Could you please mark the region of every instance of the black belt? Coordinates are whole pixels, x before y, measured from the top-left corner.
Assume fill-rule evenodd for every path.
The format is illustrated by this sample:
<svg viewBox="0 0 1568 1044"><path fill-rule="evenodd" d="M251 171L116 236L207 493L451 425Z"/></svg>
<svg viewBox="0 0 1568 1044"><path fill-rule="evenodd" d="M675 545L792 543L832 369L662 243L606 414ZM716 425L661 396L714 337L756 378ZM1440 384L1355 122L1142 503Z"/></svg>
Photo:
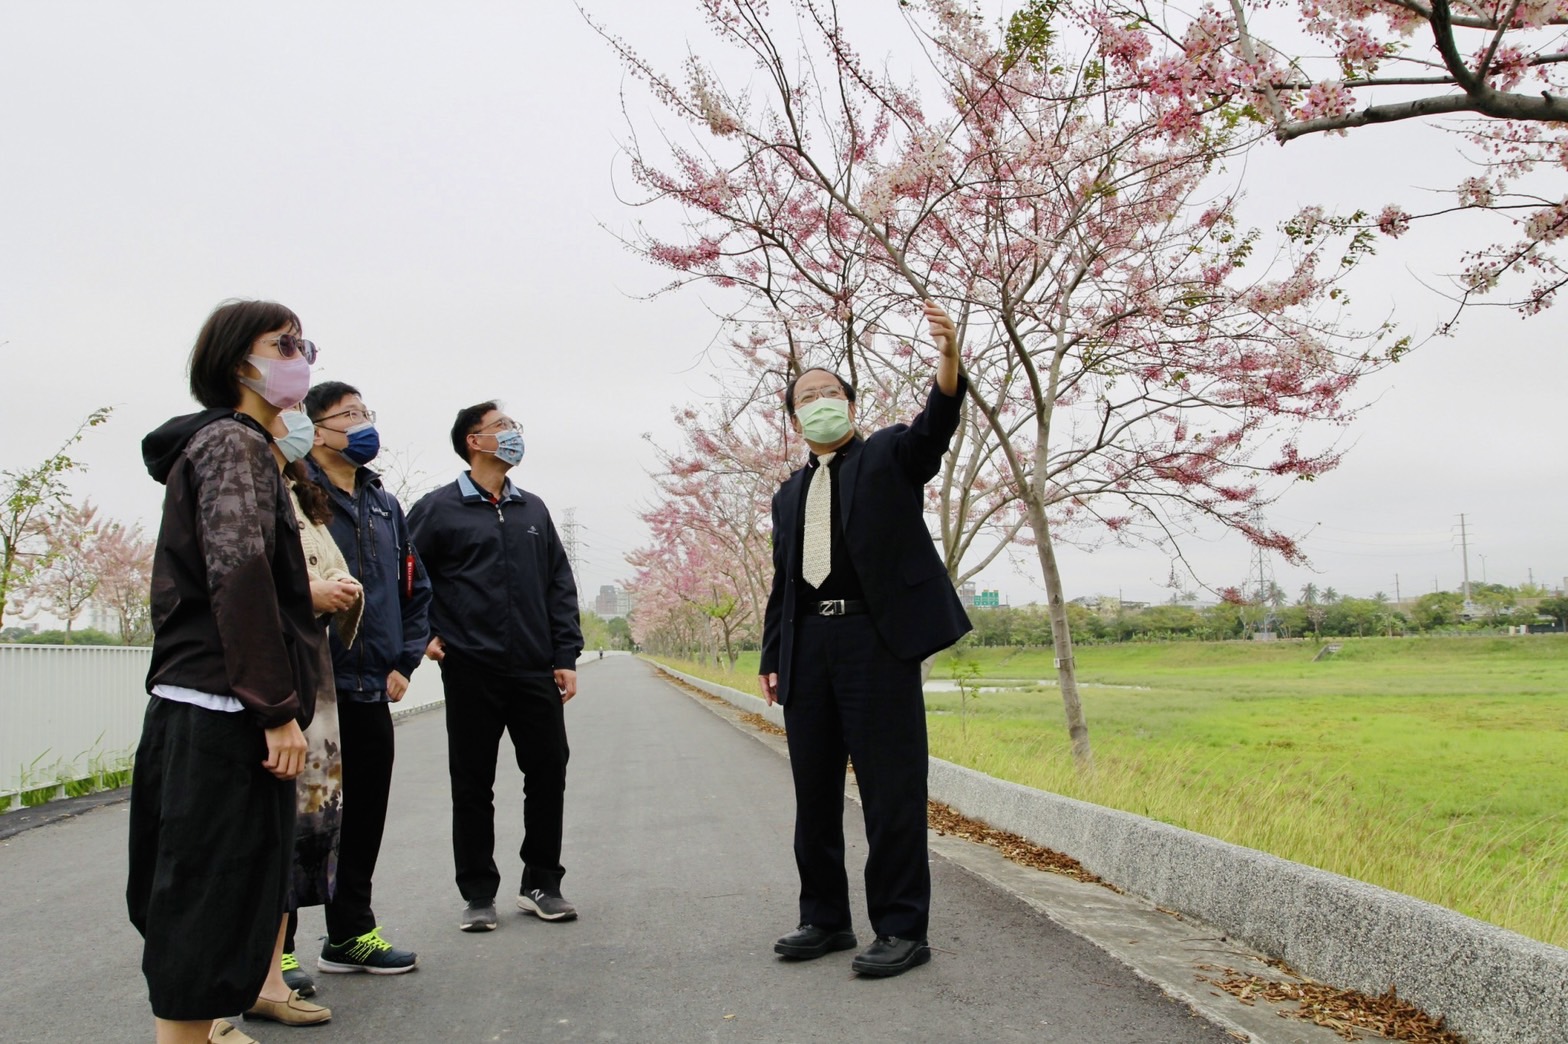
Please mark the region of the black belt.
<svg viewBox="0 0 1568 1044"><path fill-rule="evenodd" d="M810 601L804 603L803 612L808 615L822 616L829 617L866 614L869 610L866 603L862 600L846 599Z"/></svg>

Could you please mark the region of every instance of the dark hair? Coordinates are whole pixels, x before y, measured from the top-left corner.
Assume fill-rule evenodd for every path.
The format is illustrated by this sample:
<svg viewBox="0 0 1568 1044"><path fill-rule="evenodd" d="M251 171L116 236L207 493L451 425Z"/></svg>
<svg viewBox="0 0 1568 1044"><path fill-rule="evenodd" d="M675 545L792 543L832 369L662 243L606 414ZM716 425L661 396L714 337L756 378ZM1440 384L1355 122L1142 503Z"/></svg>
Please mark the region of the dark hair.
<svg viewBox="0 0 1568 1044"><path fill-rule="evenodd" d="M839 383L844 393L846 400L851 403L855 403L855 392L852 386L841 376L835 372L824 367L812 367L803 370L787 383L784 395L784 402L787 415L791 417L795 416L795 408L794 399L796 386L799 380L809 373L814 372L822 372L831 374Z"/></svg>
<svg viewBox="0 0 1568 1044"><path fill-rule="evenodd" d="M358 389L340 381L327 381L312 386L303 401L303 407L308 416L314 421L319 420L344 399L350 396L362 396Z"/></svg>
<svg viewBox="0 0 1568 1044"><path fill-rule="evenodd" d="M475 431L486 414L501 407L496 401L486 401L459 410L451 431L452 444L455 451L466 463L470 461L466 440L467 436Z"/></svg>
<svg viewBox="0 0 1568 1044"><path fill-rule="evenodd" d="M326 525L332 520L331 504L327 492L319 485L311 479L303 461L293 461L284 467L283 473L289 479L303 509L309 520L318 525Z"/></svg>
<svg viewBox="0 0 1568 1044"><path fill-rule="evenodd" d="M232 299L221 303L204 323L190 355L188 367L190 389L194 398L205 407L237 407L240 400L238 370L245 361L258 337L271 331L288 327L302 333L300 321L293 311L275 302Z"/></svg>

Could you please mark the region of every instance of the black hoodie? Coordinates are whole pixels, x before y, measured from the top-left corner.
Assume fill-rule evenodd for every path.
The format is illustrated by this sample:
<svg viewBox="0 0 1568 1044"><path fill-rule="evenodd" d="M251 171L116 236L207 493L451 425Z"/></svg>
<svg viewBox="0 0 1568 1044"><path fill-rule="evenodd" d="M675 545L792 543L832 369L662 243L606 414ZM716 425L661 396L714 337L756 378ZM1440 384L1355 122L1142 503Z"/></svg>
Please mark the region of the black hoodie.
<svg viewBox="0 0 1568 1044"><path fill-rule="evenodd" d="M172 419L143 439L143 458L152 477L167 486L154 559L151 608L155 637L147 687L165 684L236 697L262 728L273 728L293 719L306 726L313 715L322 632L314 620L307 572L293 509L270 447L272 439L254 419L229 409L213 409Z"/></svg>

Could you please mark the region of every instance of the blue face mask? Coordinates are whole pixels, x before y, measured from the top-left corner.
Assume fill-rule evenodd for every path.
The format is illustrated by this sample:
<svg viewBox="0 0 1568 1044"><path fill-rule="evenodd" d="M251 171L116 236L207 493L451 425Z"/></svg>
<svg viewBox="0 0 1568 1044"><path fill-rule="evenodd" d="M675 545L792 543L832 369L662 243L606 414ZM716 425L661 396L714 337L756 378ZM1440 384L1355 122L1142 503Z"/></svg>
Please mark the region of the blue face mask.
<svg viewBox="0 0 1568 1044"><path fill-rule="evenodd" d="M357 465L367 465L377 457L380 447L379 434L372 424L363 424L346 432L347 444L341 452L346 459Z"/></svg>
<svg viewBox="0 0 1568 1044"><path fill-rule="evenodd" d="M497 445L494 455L503 462L511 466L516 466L523 460L525 451L524 437L522 431L508 430L495 435Z"/></svg>
<svg viewBox="0 0 1568 1044"><path fill-rule="evenodd" d="M275 440L286 463L293 463L308 456L314 443L315 433L315 426L308 415L301 411L288 411L280 414L288 429L286 435Z"/></svg>

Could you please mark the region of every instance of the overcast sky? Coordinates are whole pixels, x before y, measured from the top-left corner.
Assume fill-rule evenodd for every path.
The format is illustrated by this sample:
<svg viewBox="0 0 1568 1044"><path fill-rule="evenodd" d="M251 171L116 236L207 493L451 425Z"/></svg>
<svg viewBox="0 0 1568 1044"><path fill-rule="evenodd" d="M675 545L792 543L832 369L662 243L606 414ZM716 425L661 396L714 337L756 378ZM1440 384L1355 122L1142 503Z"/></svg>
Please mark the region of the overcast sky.
<svg viewBox="0 0 1568 1044"><path fill-rule="evenodd" d="M155 527L161 491L140 466L140 437L171 415L192 411L183 370L196 329L217 302L233 296L275 298L296 310L323 353L315 375L355 383L381 415L383 439L436 485L461 469L446 436L457 407L498 396L527 428L528 457L514 476L561 514L575 507L584 546L579 584L587 595L630 574L621 557L646 538L636 513L652 491L647 436L672 443L671 409L713 391L704 353L716 330L707 305L725 305L717 290L644 300L665 279L616 241L636 218L615 193L631 187L618 143L627 136L622 91L639 126L651 127L650 106L569 2L272 4L238 7L205 3L16 3L0 9L0 468L26 465L49 453L93 406L114 405L114 420L88 437L75 490L114 517ZM1351 449L1339 471L1289 492L1269 520L1306 537L1316 570L1273 567L1292 594L1308 580L1358 594L1458 587L1458 515L1470 520L1472 578L1498 581L1563 583L1568 502L1560 427L1568 304L1528 322L1500 309L1475 309L1454 338L1431 343L1362 387L1372 404L1350 430L1321 433ZM1241 172L1251 221L1275 223L1301 202L1423 208L1464 172L1452 138L1416 128L1378 129L1346 139L1314 139L1259 151ZM1428 333L1448 305L1429 289L1486 230L1452 225L1386 245L1355 287L1360 317ZM587 5L619 34L666 61L711 47L695 3L598 0ZM1160 551L1105 549L1061 556L1068 593L1163 599L1168 563ZM1189 548L1205 580L1220 586L1246 578L1250 551L1238 537ZM998 563L984 577L1015 604L1041 597L1031 552L1018 571ZM894 21L879 48L896 64L909 45Z"/></svg>

